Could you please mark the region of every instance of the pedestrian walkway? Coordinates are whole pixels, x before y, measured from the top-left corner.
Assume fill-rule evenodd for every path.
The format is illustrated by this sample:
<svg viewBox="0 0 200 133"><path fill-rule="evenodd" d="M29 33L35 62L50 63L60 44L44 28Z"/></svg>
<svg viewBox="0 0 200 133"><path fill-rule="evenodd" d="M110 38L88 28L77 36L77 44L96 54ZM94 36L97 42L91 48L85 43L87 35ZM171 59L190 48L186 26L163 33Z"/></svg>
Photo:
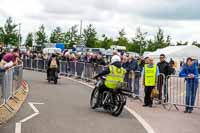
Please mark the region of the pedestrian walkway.
<svg viewBox="0 0 200 133"><path fill-rule="evenodd" d="M194 111L192 114L187 114L183 113L183 109L177 112L175 108L169 111L163 108L163 106L154 105L153 108L143 107L141 101L131 100L129 99L127 105L128 103L128 107L132 109L144 119L148 124L149 122L151 126L155 131L157 133L199 133L200 131L200 113L199 109L195 110Z"/></svg>

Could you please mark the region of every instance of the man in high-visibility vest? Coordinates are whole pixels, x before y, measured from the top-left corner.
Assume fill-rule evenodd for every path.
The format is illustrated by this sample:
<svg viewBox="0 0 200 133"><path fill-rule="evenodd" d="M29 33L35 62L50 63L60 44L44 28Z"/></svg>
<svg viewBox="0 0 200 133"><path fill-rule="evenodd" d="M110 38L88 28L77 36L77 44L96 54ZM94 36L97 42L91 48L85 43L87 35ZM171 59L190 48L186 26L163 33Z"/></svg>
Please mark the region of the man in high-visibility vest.
<svg viewBox="0 0 200 133"><path fill-rule="evenodd" d="M98 107L101 103L101 97L103 92L108 89L117 89L122 82L123 85L124 81L124 78L126 71L122 66L121 63L121 59L118 55L114 55L111 60L111 65L109 65L109 67L93 78L97 79L98 78L106 75L106 79L104 83L104 85L102 85L99 89L99 91L97 101L97 105Z"/></svg>
<svg viewBox="0 0 200 133"><path fill-rule="evenodd" d="M154 64L153 59L154 58L150 57L148 59L148 64L145 64L144 68L143 73L144 80L143 80L145 88L145 90L144 105L142 106L147 107L152 107L153 101L153 99L151 95L152 94L152 90L154 89L156 85L156 81L159 74L159 70L156 64Z"/></svg>

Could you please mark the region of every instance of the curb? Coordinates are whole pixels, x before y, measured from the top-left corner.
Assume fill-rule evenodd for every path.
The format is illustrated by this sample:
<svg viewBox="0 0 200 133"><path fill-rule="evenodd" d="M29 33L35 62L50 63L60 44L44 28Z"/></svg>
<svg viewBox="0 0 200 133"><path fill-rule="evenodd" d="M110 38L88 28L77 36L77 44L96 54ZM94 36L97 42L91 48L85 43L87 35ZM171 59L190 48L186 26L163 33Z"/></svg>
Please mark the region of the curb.
<svg viewBox="0 0 200 133"><path fill-rule="evenodd" d="M4 125L5 124L16 115L18 111L19 111L26 100L28 96L29 92L29 86L27 82L26 81L26 86L21 85L20 89L19 90L14 96L15 97L16 97L18 101L17 102L14 100L15 98L10 99L8 102L8 103L14 102L17 103L15 108L11 103L11 105L9 104L9 106L10 106L15 109L12 111L14 112L9 112L4 106L0 107L0 109L5 110L4 114L2 113L4 116L6 112L6 116L1 120L0 121L0 126ZM21 97L20 100L17 96L18 93L23 96L23 100Z"/></svg>

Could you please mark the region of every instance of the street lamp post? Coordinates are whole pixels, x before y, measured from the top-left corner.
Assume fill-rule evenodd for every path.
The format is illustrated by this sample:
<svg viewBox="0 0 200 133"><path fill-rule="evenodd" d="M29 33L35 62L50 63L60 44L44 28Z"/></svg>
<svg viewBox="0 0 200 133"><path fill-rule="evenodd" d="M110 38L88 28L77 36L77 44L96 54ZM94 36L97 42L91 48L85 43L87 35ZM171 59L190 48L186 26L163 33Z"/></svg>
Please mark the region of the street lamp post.
<svg viewBox="0 0 200 133"><path fill-rule="evenodd" d="M19 23L19 29L18 42L18 48L21 44L21 23Z"/></svg>
<svg viewBox="0 0 200 133"><path fill-rule="evenodd" d="M82 23L83 23L81 18L80 25L80 37L82 37Z"/></svg>

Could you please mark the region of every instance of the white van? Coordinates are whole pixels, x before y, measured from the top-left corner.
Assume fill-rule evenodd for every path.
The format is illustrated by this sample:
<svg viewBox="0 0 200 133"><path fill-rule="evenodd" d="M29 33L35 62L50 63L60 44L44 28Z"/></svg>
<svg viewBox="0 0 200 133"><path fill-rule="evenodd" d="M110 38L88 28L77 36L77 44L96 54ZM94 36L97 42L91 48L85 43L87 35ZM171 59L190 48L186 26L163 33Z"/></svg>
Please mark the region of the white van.
<svg viewBox="0 0 200 133"><path fill-rule="evenodd" d="M125 52L126 51L126 47L125 46L111 45L112 46L110 48L114 51L116 51L120 53L121 52Z"/></svg>
<svg viewBox="0 0 200 133"><path fill-rule="evenodd" d="M44 48L43 50L43 54L50 54L57 53L61 53L61 49L59 48Z"/></svg>

